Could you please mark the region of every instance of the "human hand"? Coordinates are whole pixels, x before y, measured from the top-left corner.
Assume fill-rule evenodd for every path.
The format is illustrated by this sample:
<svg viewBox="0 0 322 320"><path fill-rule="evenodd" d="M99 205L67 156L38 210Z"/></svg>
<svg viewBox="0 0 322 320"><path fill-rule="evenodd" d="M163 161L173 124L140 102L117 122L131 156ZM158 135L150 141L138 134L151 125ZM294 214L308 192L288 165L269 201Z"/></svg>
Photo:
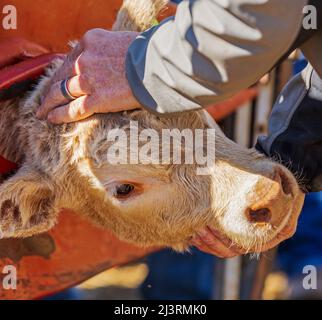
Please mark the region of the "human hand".
<svg viewBox="0 0 322 320"><path fill-rule="evenodd" d="M96 113L116 112L134 109L141 107L133 95L125 75L125 61L127 52L130 45L139 33L135 32L111 32L101 29L94 29L87 32L76 47L67 57L63 65L56 73L53 79L51 88L50 88L37 112L37 117L41 119L48 119L49 122L56 124L73 122L84 119ZM65 98L61 90L61 81L69 78L67 82L67 88L70 94L77 99L71 101Z"/></svg>
<svg viewBox="0 0 322 320"><path fill-rule="evenodd" d="M246 252L234 245L232 243L229 239L224 238L215 230L207 226L205 229L199 232L195 235L191 241L191 244L198 248L200 250L206 253L214 255L220 258L231 258L240 255L245 254Z"/></svg>
<svg viewBox="0 0 322 320"><path fill-rule="evenodd" d="M206 228L200 231L194 236L190 242L190 244L196 247L200 250L206 253L214 255L220 258L231 258L237 256L244 255L253 252L250 252L243 248L239 247L226 237L222 235L214 229L210 227L206 227ZM280 243L288 239L293 236L296 230L297 222L297 216L294 216L289 222L279 233L272 241L262 248L261 252L267 251L275 247Z"/></svg>

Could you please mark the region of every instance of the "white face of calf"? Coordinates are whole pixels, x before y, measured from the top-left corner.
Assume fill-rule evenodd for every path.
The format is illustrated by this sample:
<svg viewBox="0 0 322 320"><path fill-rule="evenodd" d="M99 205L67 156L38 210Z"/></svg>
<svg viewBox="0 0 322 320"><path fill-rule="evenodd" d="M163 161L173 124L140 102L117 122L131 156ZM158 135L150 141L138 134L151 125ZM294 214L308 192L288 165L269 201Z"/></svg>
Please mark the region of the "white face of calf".
<svg viewBox="0 0 322 320"><path fill-rule="evenodd" d="M157 120L151 115L148 116L150 123L146 123L147 118L141 119L143 126L161 127L194 128L206 128L210 126L216 128L216 157L212 165L212 175L198 175L195 164L156 165L142 164L111 165L105 161L93 166L93 172L105 189L107 196L108 211L113 212L116 223L111 227L110 221L105 221L107 225L122 239L146 246L156 245L161 246L170 246L179 250L185 249L194 235L207 226L211 226L224 238L228 239L246 251L255 252L266 250L274 246L291 233L295 232L297 221L303 202L303 196L292 174L285 168L267 159L256 151L242 148L225 137L215 123L210 124L195 113L175 119ZM96 150L96 154L104 154L104 152ZM101 143L93 144L94 149ZM110 215L107 219L112 220Z"/></svg>

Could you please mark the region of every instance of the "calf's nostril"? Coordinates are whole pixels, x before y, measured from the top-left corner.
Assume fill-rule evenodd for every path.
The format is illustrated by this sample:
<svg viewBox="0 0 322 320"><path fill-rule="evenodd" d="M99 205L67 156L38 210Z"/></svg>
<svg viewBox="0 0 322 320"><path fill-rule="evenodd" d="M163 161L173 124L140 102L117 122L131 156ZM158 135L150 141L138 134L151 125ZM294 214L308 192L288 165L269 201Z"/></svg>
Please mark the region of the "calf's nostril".
<svg viewBox="0 0 322 320"><path fill-rule="evenodd" d="M248 214L248 218L251 223L269 223L271 219L271 211L267 208L261 208L263 209L253 210L249 209Z"/></svg>
<svg viewBox="0 0 322 320"><path fill-rule="evenodd" d="M290 179L287 175L286 173L281 170L278 170L276 174L281 185L282 190L285 195L289 195L293 196L293 192L292 183Z"/></svg>

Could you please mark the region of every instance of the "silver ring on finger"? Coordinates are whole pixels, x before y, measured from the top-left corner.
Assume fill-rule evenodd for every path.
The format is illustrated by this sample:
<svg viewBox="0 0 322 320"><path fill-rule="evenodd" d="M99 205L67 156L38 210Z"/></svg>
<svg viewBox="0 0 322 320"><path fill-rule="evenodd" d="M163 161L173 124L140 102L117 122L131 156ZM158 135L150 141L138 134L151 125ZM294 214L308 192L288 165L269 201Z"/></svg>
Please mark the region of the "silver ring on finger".
<svg viewBox="0 0 322 320"><path fill-rule="evenodd" d="M72 101L78 98L76 97L74 97L70 92L67 86L68 80L70 79L64 79L66 80L62 80L60 85L60 89L62 94L68 101Z"/></svg>

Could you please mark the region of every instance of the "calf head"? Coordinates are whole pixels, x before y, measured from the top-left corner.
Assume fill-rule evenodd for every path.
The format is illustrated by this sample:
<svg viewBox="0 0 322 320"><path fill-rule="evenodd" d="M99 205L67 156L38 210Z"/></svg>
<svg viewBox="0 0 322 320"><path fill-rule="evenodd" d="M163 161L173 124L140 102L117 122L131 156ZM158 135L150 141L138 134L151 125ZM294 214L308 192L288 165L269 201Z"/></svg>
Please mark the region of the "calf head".
<svg viewBox="0 0 322 320"><path fill-rule="evenodd" d="M203 112L193 112L169 119L159 118L144 111L135 111L122 114L106 115L98 115L79 124L78 131L79 144L72 151L76 173L74 182L69 182L68 186L75 186L69 196L69 203L79 204L76 209L83 212L99 224L112 230L119 238L144 246L167 246L181 251L187 248L192 237L207 226L213 227L222 237L227 238L246 251L255 252L266 250L276 245L284 235L295 231L304 196L300 190L294 177L286 168L266 158L255 150L243 148L226 138L218 126ZM136 164L131 163L130 156L133 151L129 140L125 147L127 164L110 163L108 155L114 142L107 138L107 133L116 128L124 130L128 140L131 120L137 122L139 134L150 127L162 137L162 130L177 129L182 133L185 129L192 130L193 136L197 129L201 130L214 129L215 156L207 174L198 173L199 165L194 157L193 163L185 164L183 155L181 163L174 163L175 148L180 148L180 152L186 152L184 141L180 146L171 144L171 157L167 164L144 160ZM156 147L147 137L147 141L139 146L139 153L148 146L150 156L154 146L162 154L163 140Z"/></svg>

